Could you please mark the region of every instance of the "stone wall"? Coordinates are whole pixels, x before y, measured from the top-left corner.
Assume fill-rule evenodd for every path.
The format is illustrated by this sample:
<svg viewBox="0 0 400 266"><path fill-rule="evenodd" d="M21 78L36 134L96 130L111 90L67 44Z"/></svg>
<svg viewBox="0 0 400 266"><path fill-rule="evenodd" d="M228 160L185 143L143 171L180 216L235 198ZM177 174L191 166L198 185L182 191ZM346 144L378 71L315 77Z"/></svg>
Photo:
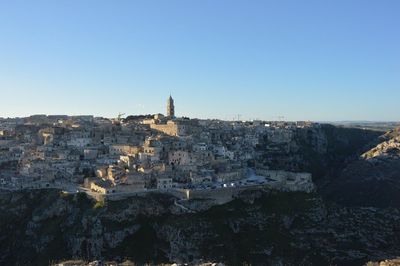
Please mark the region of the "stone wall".
<svg viewBox="0 0 400 266"><path fill-rule="evenodd" d="M276 170L256 169L256 175L261 176L275 180L274 184L274 188L284 191L298 191L311 192L315 190L315 186L312 180L312 173L299 173L286 171Z"/></svg>

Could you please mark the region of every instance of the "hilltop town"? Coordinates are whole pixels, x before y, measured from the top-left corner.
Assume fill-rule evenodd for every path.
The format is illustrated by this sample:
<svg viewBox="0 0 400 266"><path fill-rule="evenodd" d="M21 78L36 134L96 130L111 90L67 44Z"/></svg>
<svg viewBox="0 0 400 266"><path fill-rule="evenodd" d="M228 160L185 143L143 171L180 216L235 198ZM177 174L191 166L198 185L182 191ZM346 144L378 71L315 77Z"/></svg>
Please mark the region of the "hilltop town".
<svg viewBox="0 0 400 266"><path fill-rule="evenodd" d="M153 265L173 262L194 265L210 261L220 261L230 265L237 265L244 261L257 265L271 264L297 265L300 257L306 254L302 260L306 265L360 265L367 261L379 261L399 254L398 222L399 218L399 128L385 133L380 131L307 122L263 121L231 121L196 119L176 116L174 99L168 97L166 114L126 116L111 119L91 116L37 115L24 118L0 118L0 233L1 265L75 265L102 265L103 260L116 265L128 259L142 266L149 262ZM82 261L63 261L68 258Z"/></svg>
<svg viewBox="0 0 400 266"><path fill-rule="evenodd" d="M171 193L181 198L210 197L225 195L223 202L232 197L236 192L250 188L260 188L267 187L288 191L312 191L314 187L310 173L291 172L265 165L258 159L261 155L257 148L262 139L268 138L272 153L275 146L284 143L289 143L296 128L319 127L317 123L301 122L229 121L180 118L175 116L174 100L169 96L166 115L159 114L153 115L120 117L113 119L90 116L39 115L22 118L0 119L0 178L1 188L11 190L51 188L61 189L68 193L84 192L94 197L112 197L117 198L151 192Z"/></svg>

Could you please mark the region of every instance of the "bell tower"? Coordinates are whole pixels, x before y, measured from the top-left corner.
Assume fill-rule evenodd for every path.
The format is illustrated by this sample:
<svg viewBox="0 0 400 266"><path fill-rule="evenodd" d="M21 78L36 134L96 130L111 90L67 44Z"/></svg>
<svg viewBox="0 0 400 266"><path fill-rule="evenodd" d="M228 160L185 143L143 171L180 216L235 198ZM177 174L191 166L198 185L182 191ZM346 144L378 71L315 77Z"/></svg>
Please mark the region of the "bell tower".
<svg viewBox="0 0 400 266"><path fill-rule="evenodd" d="M167 116L171 118L175 118L175 112L174 101L171 95L170 96L167 101Z"/></svg>

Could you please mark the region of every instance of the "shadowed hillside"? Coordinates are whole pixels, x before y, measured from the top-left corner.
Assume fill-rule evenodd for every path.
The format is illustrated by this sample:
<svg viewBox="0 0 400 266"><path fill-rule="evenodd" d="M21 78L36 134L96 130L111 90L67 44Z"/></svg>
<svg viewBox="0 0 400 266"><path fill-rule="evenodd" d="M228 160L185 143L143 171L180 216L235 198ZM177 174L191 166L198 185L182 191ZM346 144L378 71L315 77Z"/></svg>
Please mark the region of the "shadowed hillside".
<svg viewBox="0 0 400 266"><path fill-rule="evenodd" d="M65 195L53 190L15 193L2 193L0 197L0 265L45 265L52 261L74 258L89 260L101 259L110 260L122 260L129 259L140 264L147 262L157 263L197 261L201 258L206 261L215 261L224 262L228 265L239 265L245 262L255 265L281 264L288 265L309 264L320 265L360 265L369 261L376 261L399 255L400 239L398 222L400 214L397 210L389 209L350 208L324 204L318 194L262 192L253 192L241 194L238 199L226 204L193 214L182 214L175 208L171 197L151 193L145 198L135 198L114 202L107 202L102 206L93 207L97 204L83 195Z"/></svg>

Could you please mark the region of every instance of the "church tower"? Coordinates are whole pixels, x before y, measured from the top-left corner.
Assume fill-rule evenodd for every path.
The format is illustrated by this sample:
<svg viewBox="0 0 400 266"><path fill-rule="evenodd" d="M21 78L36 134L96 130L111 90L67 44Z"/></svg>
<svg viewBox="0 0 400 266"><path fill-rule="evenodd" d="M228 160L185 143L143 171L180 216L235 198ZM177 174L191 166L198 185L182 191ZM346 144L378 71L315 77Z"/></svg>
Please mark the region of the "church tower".
<svg viewBox="0 0 400 266"><path fill-rule="evenodd" d="M171 98L171 94L169 98L168 97L167 106L167 116L171 118L175 118L175 112L174 101L172 97Z"/></svg>

